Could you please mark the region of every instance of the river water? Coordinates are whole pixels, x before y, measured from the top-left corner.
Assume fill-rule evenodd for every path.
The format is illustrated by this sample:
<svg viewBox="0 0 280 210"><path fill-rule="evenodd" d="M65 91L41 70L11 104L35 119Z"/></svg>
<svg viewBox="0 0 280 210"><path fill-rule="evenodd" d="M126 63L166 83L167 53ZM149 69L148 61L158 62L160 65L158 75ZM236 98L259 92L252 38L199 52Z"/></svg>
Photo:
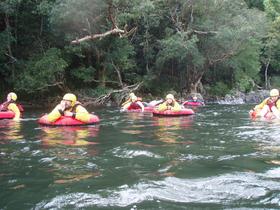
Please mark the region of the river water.
<svg viewBox="0 0 280 210"><path fill-rule="evenodd" d="M135 209L273 209L280 209L280 122L273 122L262 120L252 121L248 115L249 105L211 105L197 109L195 116L174 118L162 118L154 117L150 114L134 113L121 113L115 108L91 110L101 117L101 122L98 126L80 127L42 127L37 124L37 118L41 115L40 111L24 113L24 120L18 123L7 120L0 120L0 209Z"/></svg>

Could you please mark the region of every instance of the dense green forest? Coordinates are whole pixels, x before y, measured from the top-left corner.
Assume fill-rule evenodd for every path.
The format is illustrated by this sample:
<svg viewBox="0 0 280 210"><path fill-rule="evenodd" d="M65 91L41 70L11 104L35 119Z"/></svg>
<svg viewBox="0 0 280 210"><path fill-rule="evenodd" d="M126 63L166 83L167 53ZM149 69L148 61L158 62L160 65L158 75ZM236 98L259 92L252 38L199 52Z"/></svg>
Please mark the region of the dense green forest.
<svg viewBox="0 0 280 210"><path fill-rule="evenodd" d="M80 95L96 98L104 94L117 93L128 89L140 91L142 95L149 94L155 96L161 96L171 90L181 94L196 92L206 95L223 95L233 90L246 92L259 88L279 87L280 81L280 44L280 0L142 0L0 0L0 75L1 79L0 92L3 97L10 90L16 91L20 97L26 100L35 100L54 97L70 91Z"/></svg>

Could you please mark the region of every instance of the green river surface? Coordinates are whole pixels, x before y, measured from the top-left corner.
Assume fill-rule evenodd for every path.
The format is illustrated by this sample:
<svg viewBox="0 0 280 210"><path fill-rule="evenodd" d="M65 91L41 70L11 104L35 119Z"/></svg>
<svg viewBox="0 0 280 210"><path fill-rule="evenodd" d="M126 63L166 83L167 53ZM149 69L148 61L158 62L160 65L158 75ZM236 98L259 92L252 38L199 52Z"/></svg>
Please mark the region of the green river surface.
<svg viewBox="0 0 280 210"><path fill-rule="evenodd" d="M149 113L120 113L118 108L89 109L97 114L101 119L100 124L95 126L71 127L43 127L38 125L37 120L46 110L33 112L29 109L24 113L23 121L0 120L0 210L13 209L131 209L239 209L280 209L280 121L252 120L247 113L253 105L210 105L197 109L195 116L167 118L154 117Z"/></svg>

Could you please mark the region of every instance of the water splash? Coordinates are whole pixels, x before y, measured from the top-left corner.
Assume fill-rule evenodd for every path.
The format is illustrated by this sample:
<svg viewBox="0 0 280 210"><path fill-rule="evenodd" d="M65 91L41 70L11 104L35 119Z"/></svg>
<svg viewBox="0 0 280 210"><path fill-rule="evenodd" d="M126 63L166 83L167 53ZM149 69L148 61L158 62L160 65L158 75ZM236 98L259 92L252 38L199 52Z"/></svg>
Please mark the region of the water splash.
<svg viewBox="0 0 280 210"><path fill-rule="evenodd" d="M270 180L267 178L280 178L280 168L276 168L268 171L265 173L235 173L206 178L192 179L183 179L172 177L168 177L161 181L155 181L141 182L132 186L125 185L119 187L115 190L99 190L98 194L84 193L80 192L57 196L48 201L44 201L37 204L35 209L48 209L71 208L83 208L92 206L105 207L125 207L146 201L157 200L182 203L200 203L232 205L236 203L250 201L254 201L256 206L264 204L273 205L276 207L280 207L279 199L280 183L276 180ZM275 192L275 194L270 194L271 190Z"/></svg>

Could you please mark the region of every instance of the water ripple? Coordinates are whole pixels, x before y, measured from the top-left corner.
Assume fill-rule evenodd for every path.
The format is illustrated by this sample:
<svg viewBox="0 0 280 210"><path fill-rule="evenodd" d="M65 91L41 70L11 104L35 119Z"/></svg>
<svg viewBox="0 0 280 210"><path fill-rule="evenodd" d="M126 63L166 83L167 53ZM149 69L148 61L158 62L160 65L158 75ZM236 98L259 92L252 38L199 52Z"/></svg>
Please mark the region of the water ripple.
<svg viewBox="0 0 280 210"><path fill-rule="evenodd" d="M80 193L72 193L64 195L60 195L48 201L44 201L36 205L36 209L56 209L72 207L73 208L83 208L91 206L106 207L124 207L151 200L160 200L172 202L187 203L203 203L222 204L229 205L235 202L254 200L257 205L268 204L280 207L279 199L280 183L277 181L267 180L267 176L276 174L278 179L280 168L270 170L263 174L247 173L236 173L207 178L191 179L183 179L172 177L168 177L161 181L157 181L141 182L130 187L127 185L121 186L115 190L107 190L97 191L101 194ZM271 191L276 192L271 196Z"/></svg>
<svg viewBox="0 0 280 210"><path fill-rule="evenodd" d="M136 157L143 156L157 158L161 158L161 156L145 150L132 150L117 148L116 148L111 152L117 157L124 158L128 158L130 159Z"/></svg>

